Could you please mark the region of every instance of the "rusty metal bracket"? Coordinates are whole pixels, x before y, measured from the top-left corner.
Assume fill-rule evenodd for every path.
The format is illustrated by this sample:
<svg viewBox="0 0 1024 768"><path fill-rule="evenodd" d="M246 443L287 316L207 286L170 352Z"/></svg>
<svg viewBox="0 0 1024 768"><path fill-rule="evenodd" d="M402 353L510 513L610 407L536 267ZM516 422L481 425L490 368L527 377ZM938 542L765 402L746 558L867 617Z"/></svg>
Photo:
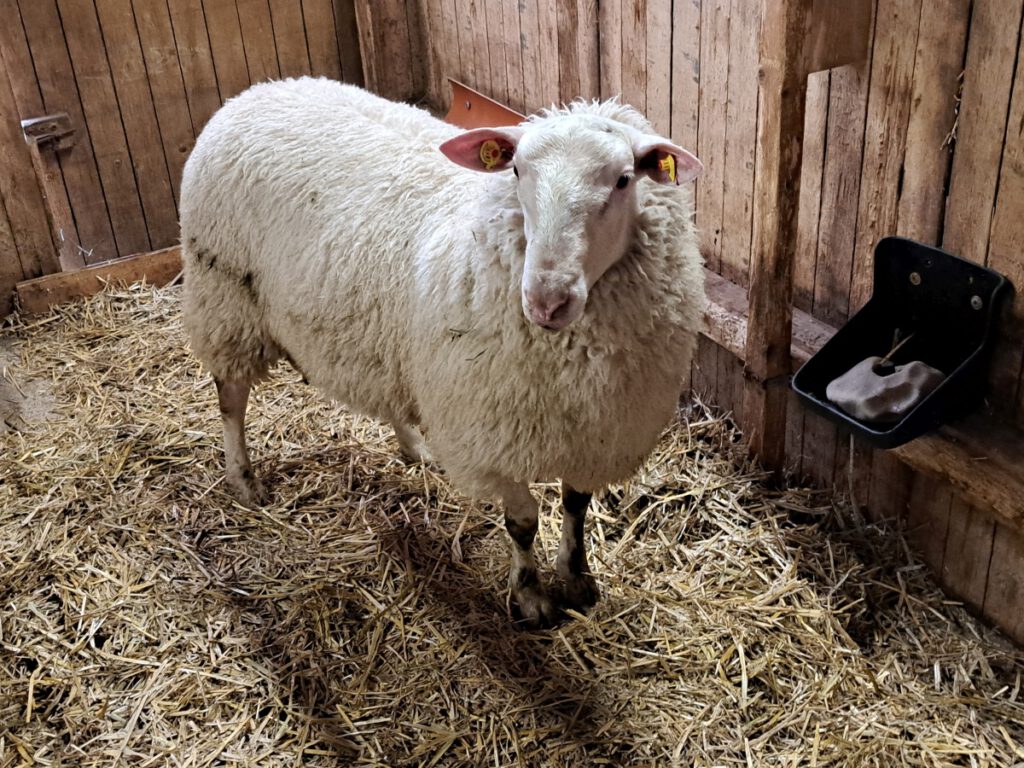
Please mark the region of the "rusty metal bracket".
<svg viewBox="0 0 1024 768"><path fill-rule="evenodd" d="M69 149L75 144L75 132L68 114L64 113L21 120L21 126L26 143L37 146L52 148L57 151Z"/></svg>

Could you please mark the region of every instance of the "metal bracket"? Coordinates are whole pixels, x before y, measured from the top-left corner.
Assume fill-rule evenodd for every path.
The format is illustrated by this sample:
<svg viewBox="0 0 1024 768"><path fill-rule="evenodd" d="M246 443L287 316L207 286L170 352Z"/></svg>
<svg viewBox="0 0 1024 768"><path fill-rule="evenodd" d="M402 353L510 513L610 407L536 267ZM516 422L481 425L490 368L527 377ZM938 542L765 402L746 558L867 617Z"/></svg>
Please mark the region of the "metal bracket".
<svg viewBox="0 0 1024 768"><path fill-rule="evenodd" d="M28 144L37 146L41 148L48 147L58 151L71 148L75 143L75 130L72 126L70 117L66 112L57 114L21 120L21 126L25 140Z"/></svg>

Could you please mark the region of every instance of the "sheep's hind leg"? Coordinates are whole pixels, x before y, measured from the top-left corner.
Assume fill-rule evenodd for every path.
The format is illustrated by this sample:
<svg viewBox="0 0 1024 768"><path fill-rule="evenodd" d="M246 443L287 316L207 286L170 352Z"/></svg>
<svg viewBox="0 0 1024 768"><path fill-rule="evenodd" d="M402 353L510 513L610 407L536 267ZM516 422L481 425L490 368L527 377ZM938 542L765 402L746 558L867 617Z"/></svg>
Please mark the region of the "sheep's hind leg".
<svg viewBox="0 0 1024 768"><path fill-rule="evenodd" d="M588 565L584 537L586 511L592 498L591 494L578 492L563 485L562 496L563 507L562 536L556 563L556 571L562 582L563 588L563 601L566 606L578 609L588 608L594 605L600 597L600 592Z"/></svg>
<svg viewBox="0 0 1024 768"><path fill-rule="evenodd" d="M430 462L432 458L421 433L414 427L399 423L393 423L394 428L401 452L408 460L416 462Z"/></svg>
<svg viewBox="0 0 1024 768"><path fill-rule="evenodd" d="M241 503L249 507L263 505L270 497L263 485L254 473L250 461L245 439L244 428L245 416L251 385L249 381L224 381L215 378L220 409L223 418L226 479L234 494Z"/></svg>
<svg viewBox="0 0 1024 768"><path fill-rule="evenodd" d="M538 526L538 506L527 485L510 483L501 493L505 508L505 525L511 539L512 560L509 581L509 589L523 625L533 628L546 627L554 624L558 616L555 606L540 580L533 551L533 545Z"/></svg>

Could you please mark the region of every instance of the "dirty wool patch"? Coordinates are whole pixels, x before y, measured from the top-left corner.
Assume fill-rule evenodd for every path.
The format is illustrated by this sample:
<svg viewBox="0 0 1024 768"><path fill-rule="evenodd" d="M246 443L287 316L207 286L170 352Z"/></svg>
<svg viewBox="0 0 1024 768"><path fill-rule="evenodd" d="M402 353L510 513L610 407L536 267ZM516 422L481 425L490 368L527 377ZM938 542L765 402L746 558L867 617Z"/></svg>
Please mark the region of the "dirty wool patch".
<svg viewBox="0 0 1024 768"><path fill-rule="evenodd" d="M525 632L512 627L505 607L506 539L496 510L455 494L436 466L403 464L391 430L327 402L283 367L253 395L249 432L258 470L273 489L273 502L260 510L234 504L222 487L219 416L211 381L189 354L180 325L178 291L119 289L3 331L16 359L5 375L14 387L45 385L57 402L49 420L21 423L0 438L0 764L54 766L559 766L624 765L1009 766L1024 762L1024 655L944 598L896 533L869 528L843 505L801 488L771 491L758 471L740 458L730 422L697 404L687 407L636 481L596 499L587 537L604 598L596 609L551 631ZM558 538L557 489L537 487L545 502L540 545L550 563Z"/></svg>

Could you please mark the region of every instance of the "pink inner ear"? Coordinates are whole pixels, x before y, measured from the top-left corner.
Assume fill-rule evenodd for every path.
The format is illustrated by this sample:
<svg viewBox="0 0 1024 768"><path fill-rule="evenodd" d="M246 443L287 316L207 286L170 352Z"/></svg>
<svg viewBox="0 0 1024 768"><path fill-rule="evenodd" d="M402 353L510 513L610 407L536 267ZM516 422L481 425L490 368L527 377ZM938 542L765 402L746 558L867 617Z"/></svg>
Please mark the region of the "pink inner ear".
<svg viewBox="0 0 1024 768"><path fill-rule="evenodd" d="M500 171L508 167L515 152L515 143L499 130L483 128L465 132L443 143L438 149L453 162L468 169L484 172Z"/></svg>
<svg viewBox="0 0 1024 768"><path fill-rule="evenodd" d="M699 159L689 152L683 149L680 154L676 154L676 165L677 183L685 183L693 180L700 176L704 169L703 165Z"/></svg>

